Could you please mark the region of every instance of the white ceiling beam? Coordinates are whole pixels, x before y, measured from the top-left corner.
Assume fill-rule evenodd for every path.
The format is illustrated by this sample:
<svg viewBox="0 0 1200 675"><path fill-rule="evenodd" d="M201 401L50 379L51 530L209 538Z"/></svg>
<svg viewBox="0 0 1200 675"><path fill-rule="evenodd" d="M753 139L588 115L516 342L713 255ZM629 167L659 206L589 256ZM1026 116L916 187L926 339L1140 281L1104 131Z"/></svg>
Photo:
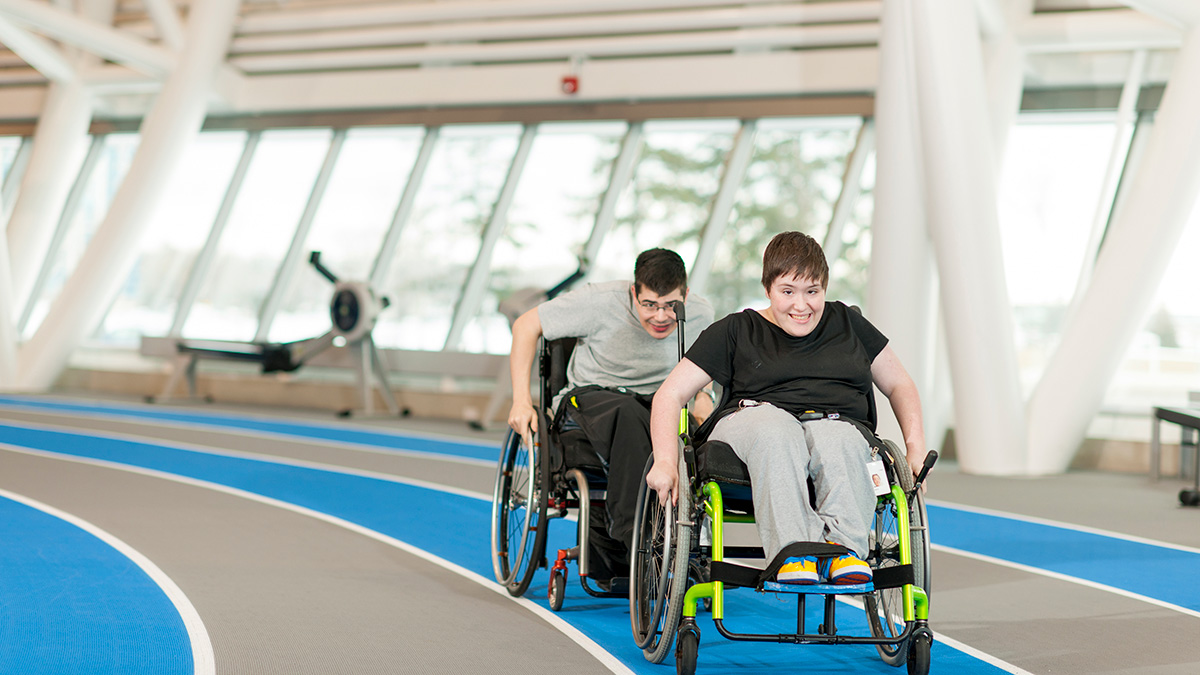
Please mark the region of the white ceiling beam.
<svg viewBox="0 0 1200 675"><path fill-rule="evenodd" d="M154 24L162 43L173 51L178 51L183 48L184 36L184 30L174 3L170 0L143 0L144 5Z"/></svg>
<svg viewBox="0 0 1200 675"><path fill-rule="evenodd" d="M1088 12L1038 13L1023 20L1017 30L1020 42L1029 53L1127 51L1142 49L1176 49L1182 44L1183 34L1178 28L1163 20L1132 10L1100 10Z"/></svg>
<svg viewBox="0 0 1200 675"><path fill-rule="evenodd" d="M782 4L751 7L705 9L690 11L619 13L590 16L463 21L425 25L377 26L280 34L245 35L235 38L230 51L235 54L280 51L320 50L450 42L481 41L656 33L769 26L804 25L877 21L879 17L879 2L849 3L849 10L833 14L827 8L841 5Z"/></svg>
<svg viewBox="0 0 1200 675"><path fill-rule="evenodd" d="M76 72L60 49L48 41L26 30L0 15L0 43L6 46L48 80L59 82L67 81L76 77Z"/></svg>
<svg viewBox="0 0 1200 675"><path fill-rule="evenodd" d="M285 10L274 9L257 13L252 10L239 21L238 32L243 35L270 32L293 32L400 24L411 24L611 13L677 9L685 10L732 4L729 0L509 0L501 3L491 0L467 0L446 2L404 3L372 6ZM830 21L864 20L849 18L861 14L879 14L879 0L810 4L808 12L815 22L819 16L828 16ZM738 5L780 4L779 0L739 0ZM792 2L796 6L804 3Z"/></svg>
<svg viewBox="0 0 1200 675"><path fill-rule="evenodd" d="M1007 26L1006 14L1004 8L999 5L999 0L975 0L976 7L981 33L988 38L1000 36L1006 32Z"/></svg>
<svg viewBox="0 0 1200 675"><path fill-rule="evenodd" d="M569 96L561 91L561 78L567 71L564 63L548 63L254 76L247 77L233 108L246 113L446 105L477 105L613 101L813 94L857 94L874 91L878 68L878 51L872 47L726 55L586 61L580 69L580 92Z"/></svg>
<svg viewBox="0 0 1200 675"><path fill-rule="evenodd" d="M0 0L0 17L5 17L54 39L71 45L142 72L158 77L165 76L174 66L175 58L169 51L129 36L113 28L90 21L56 7L31 0Z"/></svg>
<svg viewBox="0 0 1200 675"><path fill-rule="evenodd" d="M1189 27L1200 25L1200 4L1194 0L1123 0L1126 4L1133 8L1181 27Z"/></svg>
<svg viewBox="0 0 1200 675"><path fill-rule="evenodd" d="M658 35L535 41L494 44L434 45L417 47L277 55L233 56L231 63L249 73L350 69L427 64L548 60L566 60L578 57L603 57L699 53L746 49L842 47L877 43L879 30L878 23L810 26L791 28L767 28Z"/></svg>

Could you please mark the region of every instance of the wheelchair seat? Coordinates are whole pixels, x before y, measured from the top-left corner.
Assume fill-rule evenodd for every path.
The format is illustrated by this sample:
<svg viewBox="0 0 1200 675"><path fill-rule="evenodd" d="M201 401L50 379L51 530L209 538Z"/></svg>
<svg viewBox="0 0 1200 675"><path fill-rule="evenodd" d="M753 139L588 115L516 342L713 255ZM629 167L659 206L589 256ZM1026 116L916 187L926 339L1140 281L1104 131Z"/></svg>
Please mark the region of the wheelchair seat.
<svg viewBox="0 0 1200 675"><path fill-rule="evenodd" d="M722 485L725 505L727 509L749 513L753 513L750 475L746 466L727 443L720 441L708 441L695 448L695 474L701 483L714 481Z"/></svg>

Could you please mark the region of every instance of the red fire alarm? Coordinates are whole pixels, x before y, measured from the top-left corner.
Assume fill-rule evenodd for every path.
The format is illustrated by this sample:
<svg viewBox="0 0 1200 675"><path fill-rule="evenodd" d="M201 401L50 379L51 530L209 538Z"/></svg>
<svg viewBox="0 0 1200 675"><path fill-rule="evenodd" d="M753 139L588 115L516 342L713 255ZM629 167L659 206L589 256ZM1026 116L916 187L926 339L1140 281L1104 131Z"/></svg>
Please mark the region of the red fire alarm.
<svg viewBox="0 0 1200 675"><path fill-rule="evenodd" d="M561 81L561 88L564 94L577 94L579 87L579 78L575 75L565 75Z"/></svg>

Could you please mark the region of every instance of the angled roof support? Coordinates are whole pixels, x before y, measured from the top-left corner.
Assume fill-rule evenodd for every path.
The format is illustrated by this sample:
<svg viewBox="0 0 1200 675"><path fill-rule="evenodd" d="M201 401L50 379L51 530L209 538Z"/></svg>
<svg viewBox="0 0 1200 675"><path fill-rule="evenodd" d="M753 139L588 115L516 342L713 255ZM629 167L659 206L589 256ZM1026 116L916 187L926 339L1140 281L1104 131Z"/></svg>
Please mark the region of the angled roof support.
<svg viewBox="0 0 1200 675"><path fill-rule="evenodd" d="M58 47L13 22L0 14L0 43L7 47L50 81L59 82L70 80L76 77L75 69Z"/></svg>
<svg viewBox="0 0 1200 675"><path fill-rule="evenodd" d="M71 45L142 72L158 77L165 76L174 65L174 55L165 49L153 45L115 29L84 18L53 6L31 0L0 0L0 16L31 28L49 37Z"/></svg>
<svg viewBox="0 0 1200 675"><path fill-rule="evenodd" d="M182 158L185 147L198 135L206 113L206 106L234 28L241 0L208 0L193 4L186 31L186 46L141 127L141 142L130 168L109 209L77 267L32 339L21 348L16 384L29 390L44 390L51 386L63 369L71 352L99 323L136 262L140 241L167 183Z"/></svg>

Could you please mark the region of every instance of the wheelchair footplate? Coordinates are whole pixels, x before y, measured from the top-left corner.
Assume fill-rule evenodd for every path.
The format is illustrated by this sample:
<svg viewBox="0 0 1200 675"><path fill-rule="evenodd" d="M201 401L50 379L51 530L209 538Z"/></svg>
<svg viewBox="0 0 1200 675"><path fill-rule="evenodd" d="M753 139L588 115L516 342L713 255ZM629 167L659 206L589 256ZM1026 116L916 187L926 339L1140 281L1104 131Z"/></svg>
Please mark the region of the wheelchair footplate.
<svg viewBox="0 0 1200 675"><path fill-rule="evenodd" d="M850 595L872 593L875 589L874 584L870 582L859 584L844 585L826 584L789 584L770 581L762 583L762 591L776 593L812 594L829 595Z"/></svg>

